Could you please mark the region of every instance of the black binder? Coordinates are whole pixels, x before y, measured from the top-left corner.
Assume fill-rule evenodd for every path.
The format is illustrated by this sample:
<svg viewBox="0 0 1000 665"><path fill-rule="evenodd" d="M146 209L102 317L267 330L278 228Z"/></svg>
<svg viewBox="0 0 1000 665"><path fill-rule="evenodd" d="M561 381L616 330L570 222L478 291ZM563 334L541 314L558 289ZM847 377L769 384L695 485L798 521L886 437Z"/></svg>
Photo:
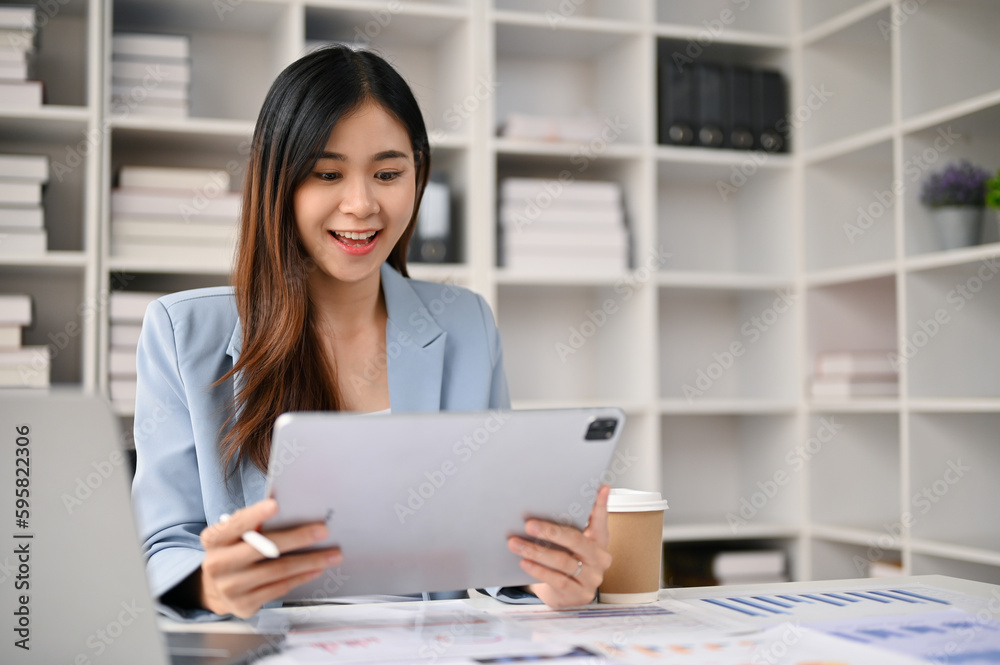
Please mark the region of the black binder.
<svg viewBox="0 0 1000 665"><path fill-rule="evenodd" d="M659 102L658 125L658 143L668 145L691 145L694 141L694 103L695 99L693 71L691 67L679 68L668 60L661 60L658 65L658 98Z"/></svg>
<svg viewBox="0 0 1000 665"><path fill-rule="evenodd" d="M407 261L426 263L441 263L457 261L456 244L454 240L454 231L451 214L450 190L444 177L440 174L434 173L427 184L419 212L417 223L408 248Z"/></svg>
<svg viewBox="0 0 1000 665"><path fill-rule="evenodd" d="M722 66L714 64L696 64L693 68L695 75L696 101L696 126L695 143L700 146L717 148L722 146L724 142L725 106L725 83Z"/></svg>
<svg viewBox="0 0 1000 665"><path fill-rule="evenodd" d="M724 124L724 138L723 147L731 149L744 150L754 149L756 144L754 132L753 91L753 72L749 68L736 66L727 66L725 70L726 96L726 120Z"/></svg>
<svg viewBox="0 0 1000 665"><path fill-rule="evenodd" d="M765 70L758 70L753 72L753 89L755 124L754 131L757 145L762 149L769 152L789 152L789 120L787 116L787 87L783 76L779 71Z"/></svg>

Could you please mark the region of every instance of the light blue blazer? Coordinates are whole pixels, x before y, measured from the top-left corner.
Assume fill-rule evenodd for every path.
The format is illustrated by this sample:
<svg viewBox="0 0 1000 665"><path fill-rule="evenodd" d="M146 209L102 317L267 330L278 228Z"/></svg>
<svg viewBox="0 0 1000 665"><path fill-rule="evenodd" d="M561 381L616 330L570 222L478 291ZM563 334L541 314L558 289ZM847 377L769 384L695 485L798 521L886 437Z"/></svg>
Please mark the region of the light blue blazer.
<svg viewBox="0 0 1000 665"><path fill-rule="evenodd" d="M185 291L160 298L149 306L143 322L137 357L138 384L135 411L135 439L137 462L132 495L152 593L157 599L200 567L204 556L199 533L221 516L264 499L265 476L251 464L240 465L227 485L219 454L220 431L230 414L235 385L232 378L219 386L214 384L233 367L241 352L242 333L231 286ZM390 403L393 413L446 410L478 410L510 407L499 336L490 308L481 296L459 287L406 279L385 263L380 273L388 314L386 333Z"/></svg>

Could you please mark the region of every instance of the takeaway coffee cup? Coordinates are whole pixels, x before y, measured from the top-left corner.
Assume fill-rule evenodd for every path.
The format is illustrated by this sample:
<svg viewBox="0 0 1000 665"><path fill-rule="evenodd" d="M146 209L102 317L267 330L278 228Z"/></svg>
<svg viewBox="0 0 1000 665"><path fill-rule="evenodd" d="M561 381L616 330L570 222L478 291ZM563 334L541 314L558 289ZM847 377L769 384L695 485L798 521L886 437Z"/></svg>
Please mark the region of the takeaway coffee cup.
<svg viewBox="0 0 1000 665"><path fill-rule="evenodd" d="M617 488L611 490L608 507L609 515L609 550L613 558L612 565L605 573L603 584L599 588L599 602L621 604L655 602L659 591L662 541L663 515L668 506L659 493Z"/></svg>

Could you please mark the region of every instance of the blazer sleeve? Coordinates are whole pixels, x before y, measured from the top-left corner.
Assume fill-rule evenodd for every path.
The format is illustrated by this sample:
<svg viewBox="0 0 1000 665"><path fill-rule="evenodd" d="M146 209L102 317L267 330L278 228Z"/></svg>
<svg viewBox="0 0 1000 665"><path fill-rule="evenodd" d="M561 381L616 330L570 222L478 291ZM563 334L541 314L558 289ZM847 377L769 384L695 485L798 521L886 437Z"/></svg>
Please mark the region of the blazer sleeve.
<svg viewBox="0 0 1000 665"><path fill-rule="evenodd" d="M200 567L204 557L199 535L206 525L195 440L171 317L163 303L155 301L148 307L143 323L137 351L137 385L134 426L136 470L132 486L132 500L152 596L157 600ZM175 618L206 620L220 617L206 610L186 611L159 604L160 611Z"/></svg>

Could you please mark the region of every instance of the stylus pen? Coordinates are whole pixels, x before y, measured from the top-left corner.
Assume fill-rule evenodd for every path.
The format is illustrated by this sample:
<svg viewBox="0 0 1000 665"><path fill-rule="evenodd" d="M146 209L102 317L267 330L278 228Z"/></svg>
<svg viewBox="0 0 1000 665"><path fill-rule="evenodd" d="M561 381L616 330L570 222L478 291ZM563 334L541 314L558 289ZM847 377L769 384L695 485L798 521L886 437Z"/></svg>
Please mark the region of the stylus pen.
<svg viewBox="0 0 1000 665"><path fill-rule="evenodd" d="M257 531L249 530L242 533L241 538L263 556L274 559L280 557L280 552L275 543ZM220 514L220 522L226 522L231 516L227 513Z"/></svg>

